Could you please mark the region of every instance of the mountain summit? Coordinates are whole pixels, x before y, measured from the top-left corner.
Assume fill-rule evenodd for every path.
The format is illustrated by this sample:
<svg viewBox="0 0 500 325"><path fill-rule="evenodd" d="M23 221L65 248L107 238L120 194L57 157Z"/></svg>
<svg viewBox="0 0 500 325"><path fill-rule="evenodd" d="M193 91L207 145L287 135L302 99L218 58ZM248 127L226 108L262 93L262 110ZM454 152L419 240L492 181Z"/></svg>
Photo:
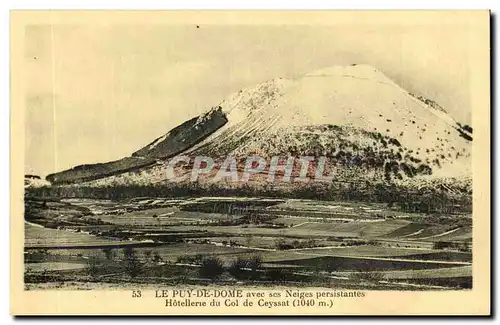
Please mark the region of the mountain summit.
<svg viewBox="0 0 500 325"><path fill-rule="evenodd" d="M243 157L256 154L263 157L280 156L325 156L329 158L331 172L340 180L356 179L377 183L405 182L409 179L430 179L471 177L471 153L472 128L460 124L447 114L446 110L431 100L410 93L399 86L378 70L368 65L351 65L330 67L314 71L296 79L278 78L241 90L225 99L199 116L185 122L123 159L107 163L78 166L72 169L49 175L46 179L55 184L83 183L94 186L117 184L146 184L167 182L164 174L165 160L180 155L203 155L221 159L226 156Z"/></svg>

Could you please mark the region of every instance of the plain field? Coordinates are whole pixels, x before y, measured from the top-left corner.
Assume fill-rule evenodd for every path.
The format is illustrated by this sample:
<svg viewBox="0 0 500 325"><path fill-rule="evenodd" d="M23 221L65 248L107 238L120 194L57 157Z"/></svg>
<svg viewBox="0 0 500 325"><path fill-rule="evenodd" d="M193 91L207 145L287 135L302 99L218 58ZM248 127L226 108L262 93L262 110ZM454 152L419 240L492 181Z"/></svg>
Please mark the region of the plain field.
<svg viewBox="0 0 500 325"><path fill-rule="evenodd" d="M261 212L265 221L255 223L241 222L242 215L185 211L182 204L203 203L203 198L189 201L142 199L132 201L67 200L64 202L88 209L94 214L85 218L99 219L107 224L83 224L75 228L86 231L77 232L70 226L65 230L50 229L25 222L26 247L32 249L38 245L52 245L54 249L45 250L51 258L57 260L31 267L34 263L29 263L31 273L48 269L64 270L81 268L89 257L107 259L102 246L120 244L120 248L112 249L114 258L123 259L123 245L133 246L139 259L144 260L154 255L160 256L163 262L174 264L190 256L213 256L218 258L228 267L235 259L261 256L264 268L290 270L304 270L301 272L327 272L340 277L369 272L382 272L384 279L441 279L471 277L471 252L447 251L432 249L433 241L442 240L463 241L470 238L472 227L463 225L450 232L453 226L433 223L432 218L419 215L403 215L395 219L396 212L383 209L380 204L365 204L292 200L277 205L264 207ZM157 243L143 248L144 240L134 240L133 235L150 236L172 236L184 242ZM132 236L129 240L97 235L100 231L118 231ZM278 242L290 245L307 244L313 246L298 248L279 249ZM63 218L71 218L71 206L65 208ZM231 202L231 198L222 198L215 201ZM58 211L49 211L46 216L56 215ZM68 245L85 247L63 248Z"/></svg>

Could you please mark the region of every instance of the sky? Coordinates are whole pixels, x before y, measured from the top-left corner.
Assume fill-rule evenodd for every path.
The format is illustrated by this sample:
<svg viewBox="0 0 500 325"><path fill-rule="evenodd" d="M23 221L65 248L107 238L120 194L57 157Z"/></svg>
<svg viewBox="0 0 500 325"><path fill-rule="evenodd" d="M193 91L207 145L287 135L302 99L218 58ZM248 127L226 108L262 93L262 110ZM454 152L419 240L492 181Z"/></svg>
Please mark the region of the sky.
<svg viewBox="0 0 500 325"><path fill-rule="evenodd" d="M114 24L92 25L28 25L25 30L24 63L26 80L25 99L26 118L25 172L42 176L83 164L111 161L127 156L186 120L216 105L228 96L239 90L276 77L297 77L317 69L334 65L369 64L380 70L406 90L432 99L448 110L456 120L470 124L471 115L469 81L468 35L464 25L427 25L423 23L409 26L332 25L176 25L146 24L120 25Z"/></svg>

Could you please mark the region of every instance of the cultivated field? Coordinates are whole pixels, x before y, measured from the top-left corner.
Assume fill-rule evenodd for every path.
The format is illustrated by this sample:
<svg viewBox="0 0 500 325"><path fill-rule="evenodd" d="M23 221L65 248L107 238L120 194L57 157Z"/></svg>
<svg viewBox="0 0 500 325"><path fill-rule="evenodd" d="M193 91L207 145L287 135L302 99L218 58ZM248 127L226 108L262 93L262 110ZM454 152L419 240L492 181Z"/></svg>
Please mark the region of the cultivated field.
<svg viewBox="0 0 500 325"><path fill-rule="evenodd" d="M143 198L119 201L80 199L27 199L25 219L25 282L28 289L50 288L53 282L83 283L87 281L102 283L137 283L145 285L155 283L199 285L206 282L223 285L276 285L409 290L441 290L472 287L471 216L466 214L446 215L404 213L384 205L352 202L332 202L305 200L282 200L259 198L182 198L181 199Z"/></svg>

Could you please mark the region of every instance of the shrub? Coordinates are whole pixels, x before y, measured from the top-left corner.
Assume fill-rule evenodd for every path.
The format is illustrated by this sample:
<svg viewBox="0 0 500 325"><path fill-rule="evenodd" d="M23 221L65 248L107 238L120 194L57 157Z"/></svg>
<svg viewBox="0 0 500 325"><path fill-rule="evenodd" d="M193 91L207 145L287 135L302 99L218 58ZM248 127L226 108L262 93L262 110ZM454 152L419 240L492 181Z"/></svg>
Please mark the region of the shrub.
<svg viewBox="0 0 500 325"><path fill-rule="evenodd" d="M246 278L244 269L247 267L247 261L244 259L240 257L236 258L238 259L232 261L228 270L229 273L233 276L238 279L242 279Z"/></svg>
<svg viewBox="0 0 500 325"><path fill-rule="evenodd" d="M201 266L199 270L199 275L203 278L208 278L212 280L214 280L218 278L224 271L223 262L222 264L221 260L215 257L208 257L203 259Z"/></svg>
<svg viewBox="0 0 500 325"><path fill-rule="evenodd" d="M467 243L459 243L449 242L439 241L434 243L433 248L438 250L451 249L458 250L464 252L469 252L471 251Z"/></svg>
<svg viewBox="0 0 500 325"><path fill-rule="evenodd" d="M176 263L188 263L190 260L190 256L186 255L180 255L182 256L178 256L176 260Z"/></svg>
<svg viewBox="0 0 500 325"><path fill-rule="evenodd" d="M38 250L25 252L25 259L26 261L35 262L41 262L45 261L50 257L50 253L45 249L40 249Z"/></svg>
<svg viewBox="0 0 500 325"><path fill-rule="evenodd" d="M439 250L449 248L451 247L451 243L447 242L443 242L439 241L433 244L433 249L437 249Z"/></svg>
<svg viewBox="0 0 500 325"><path fill-rule="evenodd" d="M256 255L252 257L251 257L249 261L248 262L248 266L251 270L252 274L252 278L256 279L257 277L258 279L258 272L262 265L262 258L260 255Z"/></svg>
<svg viewBox="0 0 500 325"><path fill-rule="evenodd" d="M204 259L204 255L202 254L197 254L193 256L189 255L184 255L178 256L176 262L179 263L194 264L201 265Z"/></svg>
<svg viewBox="0 0 500 325"><path fill-rule="evenodd" d="M201 265L204 259L204 255L202 254L197 254L192 258L192 262L195 264L199 264Z"/></svg>
<svg viewBox="0 0 500 325"><path fill-rule="evenodd" d="M461 243L460 245L459 243L458 249L459 251L464 252L471 252L471 249L467 243Z"/></svg>
<svg viewBox="0 0 500 325"><path fill-rule="evenodd" d="M127 247L123 248L123 254L125 259L127 259L135 257L135 250L131 247Z"/></svg>
<svg viewBox="0 0 500 325"><path fill-rule="evenodd" d="M266 272L266 277L271 281L279 282L283 282L287 280L288 279L288 275L283 269L279 268L271 268L273 269L268 269Z"/></svg>
<svg viewBox="0 0 500 325"><path fill-rule="evenodd" d="M278 238L274 241L274 245L276 249L281 250L285 244L285 242L284 238L278 237L280 238Z"/></svg>

